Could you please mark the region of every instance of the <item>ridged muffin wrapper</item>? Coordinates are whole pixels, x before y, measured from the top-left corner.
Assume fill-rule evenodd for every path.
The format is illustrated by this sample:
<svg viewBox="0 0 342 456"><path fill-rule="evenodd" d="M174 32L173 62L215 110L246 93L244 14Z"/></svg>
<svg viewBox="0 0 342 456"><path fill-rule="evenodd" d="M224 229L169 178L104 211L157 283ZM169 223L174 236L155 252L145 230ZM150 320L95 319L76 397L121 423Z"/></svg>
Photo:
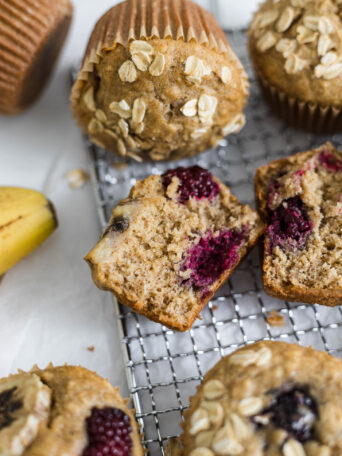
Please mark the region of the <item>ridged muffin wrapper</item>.
<svg viewBox="0 0 342 456"><path fill-rule="evenodd" d="M241 64L231 49L224 33L212 15L191 1L187 0L160 0L152 2L147 0L128 0L111 8L97 23L90 38L80 71L72 91L71 98L72 105L77 105L83 83L88 80L89 74L93 72L95 65L99 63L103 53L114 48L118 45L127 46L129 42L135 40L168 39L199 43L209 49L228 54L230 58L236 60L237 64L242 68Z"/></svg>
<svg viewBox="0 0 342 456"><path fill-rule="evenodd" d="M322 134L335 133L333 132L342 131L342 109L334 106L323 106L310 102L305 102L290 96L274 87L257 71L258 80L264 96L270 105L273 111L289 125L296 128L315 133Z"/></svg>
<svg viewBox="0 0 342 456"><path fill-rule="evenodd" d="M73 8L70 0L56 0L51 3L47 1L27 0L8 0L1 2L0 15L0 111L10 111L12 106L17 98L21 83L37 54L40 49L41 44L55 28L59 22L64 17L71 17Z"/></svg>

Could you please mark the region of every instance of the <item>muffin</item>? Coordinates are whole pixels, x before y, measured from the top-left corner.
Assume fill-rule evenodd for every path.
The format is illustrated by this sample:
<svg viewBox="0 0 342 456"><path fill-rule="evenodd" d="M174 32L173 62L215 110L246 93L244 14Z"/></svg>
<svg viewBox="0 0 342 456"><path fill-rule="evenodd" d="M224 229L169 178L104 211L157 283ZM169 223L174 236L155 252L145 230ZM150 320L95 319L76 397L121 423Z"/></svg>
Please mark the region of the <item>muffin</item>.
<svg viewBox="0 0 342 456"><path fill-rule="evenodd" d="M127 305L137 312L172 329L183 331L189 330L202 309L220 286L224 283L247 253L255 244L265 228L257 213L248 206L243 206L223 183L206 170L195 166L190 168L179 168L168 171L161 176L151 176L132 187L129 198L123 201L114 209L108 225L100 241L85 258L91 268L94 282L100 288L113 292L120 302Z"/></svg>
<svg viewBox="0 0 342 456"><path fill-rule="evenodd" d="M265 234L263 272L263 279L265 291L272 296L290 301L295 301L333 306L342 304L342 266L341 262L342 248L342 154L332 144L328 143L317 149L300 153L288 158L275 161L258 169L256 175L256 192L259 208L268 225Z"/></svg>
<svg viewBox="0 0 342 456"><path fill-rule="evenodd" d="M72 5L70 0L0 0L0 113L11 115L17 114L29 107L40 95L48 80L65 39L70 25L72 14Z"/></svg>
<svg viewBox="0 0 342 456"><path fill-rule="evenodd" d="M58 367L49 366L45 370L33 369L29 373L22 372L0 380L0 454L8 456L59 456L63 455L72 456L142 456L143 452L135 419L133 413L127 406L127 401L120 396L117 388L113 388L108 382L97 375L81 367L66 366Z"/></svg>
<svg viewBox="0 0 342 456"><path fill-rule="evenodd" d="M260 7L249 28L249 45L250 55L264 93L273 108L289 125L318 133L342 130L342 3L336 0L281 0L277 2L267 0Z"/></svg>
<svg viewBox="0 0 342 456"><path fill-rule="evenodd" d="M113 152L139 160L173 160L192 156L215 145L225 135L238 132L244 124L243 110L248 92L248 81L242 66L229 45L223 32L210 14L189 0L142 1L128 0L109 10L98 22L90 38L81 69L72 90L71 103L75 118L84 132L89 135L92 142Z"/></svg>
<svg viewBox="0 0 342 456"><path fill-rule="evenodd" d="M190 401L190 408L185 412L181 440L180 456L231 456L235 455L248 456L340 456L342 452L342 361L325 353L293 344L281 342L263 341L241 349L224 358L206 374L202 383Z"/></svg>

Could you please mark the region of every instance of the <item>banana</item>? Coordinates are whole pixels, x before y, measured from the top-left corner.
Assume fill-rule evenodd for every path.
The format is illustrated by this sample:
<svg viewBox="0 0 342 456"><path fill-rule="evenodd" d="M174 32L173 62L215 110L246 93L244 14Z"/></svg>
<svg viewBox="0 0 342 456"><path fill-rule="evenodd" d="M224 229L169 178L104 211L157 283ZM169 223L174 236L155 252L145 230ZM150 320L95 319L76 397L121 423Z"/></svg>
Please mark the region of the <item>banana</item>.
<svg viewBox="0 0 342 456"><path fill-rule="evenodd" d="M8 187L0 187L0 275L4 273L25 256L41 244L56 228L58 224L54 208L44 195L36 191L22 188Z"/></svg>
<svg viewBox="0 0 342 456"><path fill-rule="evenodd" d="M0 380L0 456L20 456L33 441L37 436L41 425L47 422L50 414L51 398L51 389L45 386L37 375L32 373L23 373Z"/></svg>

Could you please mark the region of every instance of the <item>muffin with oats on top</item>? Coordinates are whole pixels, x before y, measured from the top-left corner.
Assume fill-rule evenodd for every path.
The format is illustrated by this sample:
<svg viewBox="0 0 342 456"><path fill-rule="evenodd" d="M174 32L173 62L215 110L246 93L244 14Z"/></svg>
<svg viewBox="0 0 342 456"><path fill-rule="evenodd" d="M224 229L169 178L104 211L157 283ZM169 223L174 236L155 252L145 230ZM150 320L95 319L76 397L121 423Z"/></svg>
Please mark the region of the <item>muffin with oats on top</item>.
<svg viewBox="0 0 342 456"><path fill-rule="evenodd" d="M127 0L111 9L99 20L91 36L81 69L72 91L71 102L75 117L82 130L89 135L92 142L124 157L131 157L138 161L153 160L173 160L192 156L214 145L227 134L238 132L245 123L243 112L248 92L247 76L240 62L232 50L223 32L213 17L199 6L189 0L141 1Z"/></svg>
<svg viewBox="0 0 342 456"><path fill-rule="evenodd" d="M330 132L342 129L342 22L342 3L336 0L281 0L277 2L268 0L263 3L254 17L249 29L249 44L250 54L263 91L274 110L290 125L316 132Z"/></svg>

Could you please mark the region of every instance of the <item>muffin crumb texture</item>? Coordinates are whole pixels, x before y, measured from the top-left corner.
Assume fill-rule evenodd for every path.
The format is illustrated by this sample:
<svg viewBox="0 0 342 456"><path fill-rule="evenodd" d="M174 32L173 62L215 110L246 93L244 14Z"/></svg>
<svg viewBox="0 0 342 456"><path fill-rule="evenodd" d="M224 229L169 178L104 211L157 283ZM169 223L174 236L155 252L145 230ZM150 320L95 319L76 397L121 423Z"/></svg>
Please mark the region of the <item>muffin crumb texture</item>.
<svg viewBox="0 0 342 456"><path fill-rule="evenodd" d="M255 243L263 230L263 226L257 213L248 206L243 206L230 192L228 188L204 169L196 166L189 168L178 168L167 172L161 176L152 176L142 181L138 181L131 191L128 199L122 201L113 211L111 219L99 244L87 255L86 259L91 267L95 283L101 288L111 290L122 303L128 305L138 312L169 327L183 331L189 329L203 307L221 284Z"/></svg>
<svg viewBox="0 0 342 456"><path fill-rule="evenodd" d="M168 160L192 156L214 145L227 134L239 132L245 122L243 110L248 92L247 77L241 65L212 16L190 1L167 0L161 13L165 19L165 27L156 20L160 6L157 2L147 1L148 9L136 2L129 0L108 11L98 23L92 35L81 71L72 91L72 107L78 122L94 143L126 157L138 160ZM119 20L123 12L136 25L127 38L127 29L120 30ZM175 33L175 19L182 24ZM152 16L147 20L145 16L148 12ZM141 22L146 19L147 23L143 26Z"/></svg>
<svg viewBox="0 0 342 456"><path fill-rule="evenodd" d="M342 441L341 437L342 423L340 410L341 406L342 362L326 353L288 343L265 341L240 349L223 359L207 373L197 391L190 401L190 408L184 413L183 431L179 445L174 445L175 451L171 455L184 456L231 456L235 455L248 456L340 456L342 449Z"/></svg>
<svg viewBox="0 0 342 456"><path fill-rule="evenodd" d="M265 236L263 275L266 291L275 296L291 300L332 305L342 304L342 264L341 260L342 246L341 238L342 232L342 154L329 143L315 150L301 153L289 158L276 161L258 169L256 177L256 189L259 206L268 224Z"/></svg>

